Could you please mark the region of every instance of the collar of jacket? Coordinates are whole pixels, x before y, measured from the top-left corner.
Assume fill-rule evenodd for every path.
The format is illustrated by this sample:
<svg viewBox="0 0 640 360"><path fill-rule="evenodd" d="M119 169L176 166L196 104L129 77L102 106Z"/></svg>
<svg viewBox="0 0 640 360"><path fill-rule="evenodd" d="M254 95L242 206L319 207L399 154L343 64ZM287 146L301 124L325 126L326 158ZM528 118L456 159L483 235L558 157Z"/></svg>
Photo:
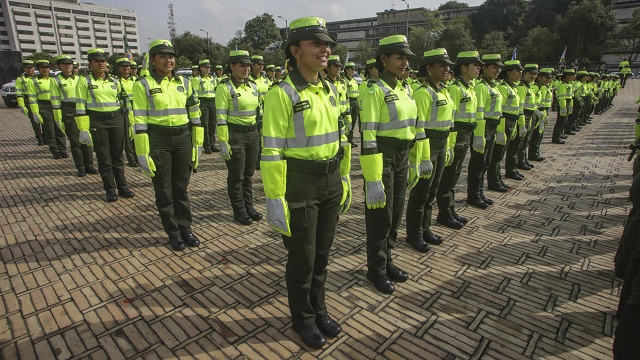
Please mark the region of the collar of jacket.
<svg viewBox="0 0 640 360"><path fill-rule="evenodd" d="M311 86L311 85L300 73L297 69L293 69L289 74L291 81L298 91L301 91ZM330 91L329 85L320 72L317 77L324 87L326 92L329 93Z"/></svg>
<svg viewBox="0 0 640 360"><path fill-rule="evenodd" d="M395 89L397 85L398 80L386 72L382 72L382 73L379 78L390 86L391 89Z"/></svg>
<svg viewBox="0 0 640 360"><path fill-rule="evenodd" d="M160 75L153 69L154 70L150 71L150 75L158 84L161 83L164 78L164 77ZM178 79L179 77L179 75L174 70L171 71L172 76L172 80Z"/></svg>

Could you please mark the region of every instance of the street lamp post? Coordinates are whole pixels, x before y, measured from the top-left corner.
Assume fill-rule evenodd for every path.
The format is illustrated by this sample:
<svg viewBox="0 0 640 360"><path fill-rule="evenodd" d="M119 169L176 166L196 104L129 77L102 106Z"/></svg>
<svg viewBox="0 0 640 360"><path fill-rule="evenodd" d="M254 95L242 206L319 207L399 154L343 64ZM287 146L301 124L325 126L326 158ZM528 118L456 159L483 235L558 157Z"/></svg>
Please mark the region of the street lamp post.
<svg viewBox="0 0 640 360"><path fill-rule="evenodd" d="M409 5L407 1L405 0L401 0L406 4L407 8L407 12L406 27L406 35L408 38L409 32Z"/></svg>
<svg viewBox="0 0 640 360"><path fill-rule="evenodd" d="M288 37L288 31L289 33L288 24L288 20L283 17L278 15L277 17L284 20L285 22L285 35L287 39Z"/></svg>
<svg viewBox="0 0 640 360"><path fill-rule="evenodd" d="M208 31L206 31L202 29L200 29L200 31L205 33L207 37L207 51L208 55L210 51L210 42L209 38Z"/></svg>

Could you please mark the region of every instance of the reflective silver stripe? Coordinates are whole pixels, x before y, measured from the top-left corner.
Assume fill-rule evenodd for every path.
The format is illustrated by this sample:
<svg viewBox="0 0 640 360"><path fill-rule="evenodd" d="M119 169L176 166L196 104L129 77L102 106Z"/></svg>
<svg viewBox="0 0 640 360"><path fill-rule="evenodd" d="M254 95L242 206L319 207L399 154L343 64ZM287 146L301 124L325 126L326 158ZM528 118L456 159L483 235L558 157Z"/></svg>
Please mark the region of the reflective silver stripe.
<svg viewBox="0 0 640 360"><path fill-rule="evenodd" d="M86 113L86 106L87 104L85 99L81 97L77 97L79 98L76 98L76 104L83 104L85 109L81 110L78 110L76 106L76 115L85 115Z"/></svg>
<svg viewBox="0 0 640 360"><path fill-rule="evenodd" d="M483 112L485 111L485 107L482 107L478 106L477 108L477 112Z"/></svg>
<svg viewBox="0 0 640 360"><path fill-rule="evenodd" d="M377 149L377 141L375 140L363 140L363 147L367 149Z"/></svg>
<svg viewBox="0 0 640 360"><path fill-rule="evenodd" d="M425 128L436 128L451 127L453 124L453 120L449 120L439 121L437 119L439 110L436 104L438 100L438 95L435 90L430 87L432 86L425 86L426 90L431 94L433 99L431 109L430 118L426 120Z"/></svg>
<svg viewBox="0 0 640 360"><path fill-rule="evenodd" d="M473 119L476 117L475 113L464 113L460 114L460 112L455 118L456 120L461 119L459 120L468 119Z"/></svg>
<svg viewBox="0 0 640 360"><path fill-rule="evenodd" d="M227 87L229 91L231 99L232 105L232 110L237 110L239 107L239 101L237 97L233 95L236 95L236 93L235 89L231 83L231 81L227 81Z"/></svg>
<svg viewBox="0 0 640 360"><path fill-rule="evenodd" d="M50 100L60 100L60 97L58 96L50 96Z"/></svg>
<svg viewBox="0 0 640 360"><path fill-rule="evenodd" d="M388 131L406 128L409 127L415 126L416 122L416 119L406 119L408 120L396 121L392 123L378 123L378 130L381 131Z"/></svg>
<svg viewBox="0 0 640 360"><path fill-rule="evenodd" d="M267 136L263 136L264 147L271 148L275 148L282 149L286 146L285 145L286 142L284 138L279 138Z"/></svg>
<svg viewBox="0 0 640 360"><path fill-rule="evenodd" d="M282 156L280 155L261 155L261 160L264 161L278 161L282 160Z"/></svg>
<svg viewBox="0 0 640 360"><path fill-rule="evenodd" d="M503 105L503 111L508 112L518 111L519 110L519 106L505 105Z"/></svg>
<svg viewBox="0 0 640 360"><path fill-rule="evenodd" d="M62 96L60 97L52 97L52 99L55 98L56 100L61 99L63 100L61 101L69 101L68 97L60 79L59 76L59 75L54 77L55 80L58 85L58 87Z"/></svg>
<svg viewBox="0 0 640 360"><path fill-rule="evenodd" d="M134 129L137 131L144 131L148 130L148 125L143 123L139 123L134 125Z"/></svg>
<svg viewBox="0 0 640 360"><path fill-rule="evenodd" d="M148 110L144 109L134 109L133 112L134 116L148 116Z"/></svg>
<svg viewBox="0 0 640 360"><path fill-rule="evenodd" d="M221 126L222 125L227 125L227 121L222 119L218 119L217 121L217 125Z"/></svg>
<svg viewBox="0 0 640 360"><path fill-rule="evenodd" d="M377 131L388 131L405 128L412 126L416 126L417 119L406 119L400 120L397 109L397 105L395 101L386 102L386 104L389 116L389 122L387 123L378 122L374 123L369 123L377 125ZM385 85L380 79L376 83L381 89L386 97L393 92L390 88ZM406 88L404 90L409 94ZM370 130L376 130L374 129L367 129Z"/></svg>
<svg viewBox="0 0 640 360"><path fill-rule="evenodd" d="M141 78L140 81L143 85L145 89L146 96L148 100L150 109L156 109L154 97L151 95L150 90L150 86L148 82L148 80L145 76L145 78Z"/></svg>
<svg viewBox="0 0 640 360"><path fill-rule="evenodd" d="M179 115L187 115L187 110L184 108L174 108L174 109L152 110L147 110L147 116L160 116Z"/></svg>
<svg viewBox="0 0 640 360"><path fill-rule="evenodd" d="M256 110L229 110L227 114L229 115L227 116L249 116L256 115Z"/></svg>
<svg viewBox="0 0 640 360"><path fill-rule="evenodd" d="M194 118L190 118L191 123L195 125L201 125L201 119L198 117Z"/></svg>
<svg viewBox="0 0 640 360"><path fill-rule="evenodd" d="M377 123L373 122L363 122L361 123L362 129L363 131L368 130L375 130L378 128Z"/></svg>
<svg viewBox="0 0 640 360"><path fill-rule="evenodd" d="M485 112L484 115L486 117L498 117L502 116L502 112Z"/></svg>
<svg viewBox="0 0 640 360"><path fill-rule="evenodd" d="M92 83L91 76L90 74L85 77L87 81L88 88L90 97L91 97L91 101L90 105L94 108L116 107L120 107L122 105L118 102L110 102L98 103L93 89L92 88ZM112 79L117 89L119 84L116 79ZM117 90L116 92L116 97L117 95ZM90 104L87 104L87 108L88 106Z"/></svg>
<svg viewBox="0 0 640 360"><path fill-rule="evenodd" d="M228 110L227 112L227 109L216 109L216 114L221 115L227 114Z"/></svg>
<svg viewBox="0 0 640 360"><path fill-rule="evenodd" d="M417 132L416 135L416 140L426 139L426 133L422 132Z"/></svg>

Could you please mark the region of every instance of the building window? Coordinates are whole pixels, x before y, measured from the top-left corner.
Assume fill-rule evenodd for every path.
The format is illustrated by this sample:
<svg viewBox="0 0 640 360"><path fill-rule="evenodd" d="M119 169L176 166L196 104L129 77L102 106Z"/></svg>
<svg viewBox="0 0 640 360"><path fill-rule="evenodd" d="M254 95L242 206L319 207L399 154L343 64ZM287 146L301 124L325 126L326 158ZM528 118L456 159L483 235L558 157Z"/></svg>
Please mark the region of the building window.
<svg viewBox="0 0 640 360"><path fill-rule="evenodd" d="M40 23L38 23L38 26L44 28L52 28L53 26L52 24Z"/></svg>
<svg viewBox="0 0 640 360"><path fill-rule="evenodd" d="M111 30L111 33L116 34L122 34L122 31L118 30Z"/></svg>
<svg viewBox="0 0 640 360"><path fill-rule="evenodd" d="M40 42L44 45L56 45L56 42L54 41L42 41Z"/></svg>
<svg viewBox="0 0 640 360"><path fill-rule="evenodd" d="M22 40L22 38L19 42L22 44L35 44L35 41L33 40Z"/></svg>
<svg viewBox="0 0 640 360"><path fill-rule="evenodd" d="M0 26L6 26L5 22L1 21L0 22Z"/></svg>
<svg viewBox="0 0 640 360"><path fill-rule="evenodd" d="M88 15L89 15L89 12L87 11L75 10L71 11L75 14Z"/></svg>
<svg viewBox="0 0 640 360"><path fill-rule="evenodd" d="M78 35L78 38L81 39L91 39L91 36L87 35Z"/></svg>
<svg viewBox="0 0 640 360"><path fill-rule="evenodd" d="M32 23L27 21L15 21L16 25L28 26L32 26Z"/></svg>
<svg viewBox="0 0 640 360"><path fill-rule="evenodd" d="M75 55L76 52L74 51L65 50L64 52L63 50L63 54L68 55Z"/></svg>
<svg viewBox="0 0 640 360"><path fill-rule="evenodd" d="M60 8L56 7L53 9L57 12L66 13L71 13L71 9L64 8Z"/></svg>
<svg viewBox="0 0 640 360"><path fill-rule="evenodd" d="M112 47L115 49L123 49L123 46L121 45L113 45Z"/></svg>
<svg viewBox="0 0 640 360"><path fill-rule="evenodd" d="M107 40L107 37L105 36L96 36L96 38L95 36L96 40Z"/></svg>
<svg viewBox="0 0 640 360"><path fill-rule="evenodd" d="M15 10L13 11L14 15L29 17L31 16L31 13L29 12L19 11L15 11Z"/></svg>
<svg viewBox="0 0 640 360"><path fill-rule="evenodd" d="M52 19L50 18L52 17L48 14L35 13L36 18Z"/></svg>
<svg viewBox="0 0 640 360"><path fill-rule="evenodd" d="M126 16L122 16L122 19L127 20L135 21L137 19L134 17Z"/></svg>
<svg viewBox="0 0 640 360"><path fill-rule="evenodd" d="M98 48L102 48L104 49L108 48L108 44L100 44L98 43L96 44Z"/></svg>
<svg viewBox="0 0 640 360"><path fill-rule="evenodd" d="M10 45L10 44L9 40L0 40L0 44L3 45Z"/></svg>
<svg viewBox="0 0 640 360"><path fill-rule="evenodd" d="M77 29L83 31L89 31L90 29L89 27L81 26L77 26Z"/></svg>
<svg viewBox="0 0 640 360"><path fill-rule="evenodd" d="M106 29L96 28L94 28L94 31L97 32L105 32L106 34Z"/></svg>
<svg viewBox="0 0 640 360"><path fill-rule="evenodd" d="M127 31L126 34L129 35L136 35L138 34L134 31Z"/></svg>
<svg viewBox="0 0 640 360"><path fill-rule="evenodd" d="M131 48L129 49L133 50L137 50L138 48L138 46L133 45L129 47Z"/></svg>
<svg viewBox="0 0 640 360"><path fill-rule="evenodd" d="M101 17L105 17L105 14L103 13L90 12L90 15L93 16Z"/></svg>
<svg viewBox="0 0 640 360"><path fill-rule="evenodd" d="M112 14L107 14L107 17L113 19L121 19L121 16Z"/></svg>
<svg viewBox="0 0 640 360"><path fill-rule="evenodd" d="M64 30L72 30L73 28L72 26L66 25L59 25L58 28ZM52 26L47 26L50 27Z"/></svg>
<svg viewBox="0 0 640 360"><path fill-rule="evenodd" d="M50 11L50 7L46 6L32 4L31 7L31 8L41 10L46 10Z"/></svg>
<svg viewBox="0 0 640 360"><path fill-rule="evenodd" d="M6 31L0 31L0 35L8 36L8 32Z"/></svg>
<svg viewBox="0 0 640 360"><path fill-rule="evenodd" d="M60 34L60 37L63 38L73 38L75 37L71 34Z"/></svg>
<svg viewBox="0 0 640 360"><path fill-rule="evenodd" d="M74 46L74 43L72 42L61 42L61 45L64 46Z"/></svg>
<svg viewBox="0 0 640 360"><path fill-rule="evenodd" d="M71 18L68 16L62 16L58 15L57 18L60 21L71 21Z"/></svg>
<svg viewBox="0 0 640 360"><path fill-rule="evenodd" d="M102 25L106 24L105 20L95 19L93 20L94 24L104 24Z"/></svg>
<svg viewBox="0 0 640 360"><path fill-rule="evenodd" d="M54 35L54 33L50 32L39 32L39 35L42 36L48 36L53 37Z"/></svg>
<svg viewBox="0 0 640 360"><path fill-rule="evenodd" d="M13 1L9 1L9 5L13 6L26 8L30 8L30 6L29 4Z"/></svg>
<svg viewBox="0 0 640 360"><path fill-rule="evenodd" d="M33 31L25 30L17 30L18 34L27 35L32 35L34 34Z"/></svg>
<svg viewBox="0 0 640 360"><path fill-rule="evenodd" d="M80 43L80 46L83 47L90 47L93 45L90 43Z"/></svg>
<svg viewBox="0 0 640 360"><path fill-rule="evenodd" d="M85 18L76 17L75 19L77 23L88 23L89 21L89 19Z"/></svg>

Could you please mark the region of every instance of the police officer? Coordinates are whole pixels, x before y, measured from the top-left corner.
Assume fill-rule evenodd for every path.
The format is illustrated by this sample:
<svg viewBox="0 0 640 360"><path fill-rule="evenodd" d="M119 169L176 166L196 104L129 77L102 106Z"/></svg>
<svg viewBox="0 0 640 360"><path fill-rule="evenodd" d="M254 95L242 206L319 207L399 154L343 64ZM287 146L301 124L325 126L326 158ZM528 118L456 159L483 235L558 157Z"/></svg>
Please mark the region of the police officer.
<svg viewBox="0 0 640 360"><path fill-rule="evenodd" d="M538 110L537 105L537 95L534 91L533 84L537 77L539 68L537 64L525 64L522 78L517 87L518 94L523 104L523 113L525 124L523 131L524 135L519 132L520 137L513 142L518 142L519 149L516 156L516 165L518 169L529 171L535 166L529 162L528 155L528 149L533 129L535 115Z"/></svg>
<svg viewBox="0 0 640 360"><path fill-rule="evenodd" d="M456 59L454 69L455 81L447 88L454 106L454 129L457 134L454 150L454 158L451 166L445 167L440 185L438 188L436 197L439 209L437 221L447 227L455 229L460 229L469 221L455 212L455 186L461 174L465 158L472 141L480 142L484 145L484 137L473 139L474 131L477 127L476 116L478 104L474 88L471 83L477 78L483 63L477 51L465 51L459 53Z"/></svg>
<svg viewBox="0 0 640 360"><path fill-rule="evenodd" d="M119 96L123 106L125 121L125 154L128 162L128 166L133 167L138 167L138 165L133 142L133 115L132 108L133 86L137 78L131 74L131 64L128 58L123 57L116 59L116 65L118 72Z"/></svg>
<svg viewBox="0 0 640 360"><path fill-rule="evenodd" d="M183 251L186 246L199 247L200 241L192 232L192 219L189 198L187 192L191 171L198 168L204 137L204 130L201 124L198 102L188 78L182 77L175 72L175 51L170 41L158 39L149 43L149 64L151 68L149 74L134 84L133 110L134 110L135 147L142 173L152 177L157 206L163 227L168 236L171 247L176 251Z"/></svg>
<svg viewBox="0 0 640 360"><path fill-rule="evenodd" d="M481 59L484 63L482 67L482 79L473 87L477 100L476 127L474 131L468 169L467 197L466 202L471 205L483 209L488 208L493 202L484 195L485 184L484 177L488 170L493 154L497 129L501 122L503 101L502 95L498 89L497 79L504 65L499 54L484 54ZM500 187L503 191L508 191L508 189Z"/></svg>
<svg viewBox="0 0 640 360"><path fill-rule="evenodd" d="M396 243L398 229L404 209L404 203L408 178L413 187L421 175L421 166L425 176L429 173L430 159L425 159L422 163L423 147L428 142L423 133L416 143L417 108L412 96L410 85L398 79L408 65L408 57L415 54L410 50L407 38L403 35L393 35L380 40L375 65L380 74L380 79L369 79L363 94L361 115L363 135L360 161L365 181L365 216L367 235L367 277L379 292L390 294L394 292L395 288L392 282L404 282L408 280L408 274L394 265L391 252ZM412 155L410 161L410 150L413 146Z"/></svg>
<svg viewBox="0 0 640 360"><path fill-rule="evenodd" d="M76 107L76 87L79 77L73 74L73 60L67 55L61 55L56 58L56 63L61 72L57 75L53 77L53 83L51 87L51 100L54 113L54 118L57 123L59 128L64 130L69 139L70 146L70 150L77 172L77 177L84 177L87 173L92 174L98 174L98 170L94 167L93 160L93 150L90 146L79 143L79 131L74 119Z"/></svg>
<svg viewBox="0 0 640 360"><path fill-rule="evenodd" d="M325 70L326 76L326 80L335 86L339 95L339 103L341 110L341 120L344 122L345 130L347 133L352 125L352 121L350 111L350 105L348 97L348 88L345 80L340 78L340 75L343 65L338 55L331 55L328 61L328 65Z"/></svg>
<svg viewBox="0 0 640 360"><path fill-rule="evenodd" d="M221 65L216 65L215 68L215 76L217 81L218 81L222 78L224 70L223 66Z"/></svg>
<svg viewBox="0 0 640 360"><path fill-rule="evenodd" d="M73 75L78 75L79 69L79 65L78 63L74 61L73 64Z"/></svg>
<svg viewBox="0 0 640 360"><path fill-rule="evenodd" d="M263 56L259 55L255 55L251 56L252 63L251 68L251 72L249 77L258 87L259 95L262 100L269 89L270 84L268 79L264 76L262 74L265 64Z"/></svg>
<svg viewBox="0 0 640 360"><path fill-rule="evenodd" d="M191 80L196 78L200 75L199 70L199 69L198 65L192 65L191 69L192 71L192 73L190 77L188 78Z"/></svg>
<svg viewBox="0 0 640 360"><path fill-rule="evenodd" d="M362 110L362 101L364 94L367 90L368 86L368 80L377 81L379 77L379 72L376 66L376 58L370 59L366 61L364 72L364 80L359 86L358 95L359 93L358 99L359 105ZM342 81L345 83L346 87L346 82Z"/></svg>
<svg viewBox="0 0 640 360"><path fill-rule="evenodd" d="M23 60L23 73L16 79L15 84L17 103L23 114L27 115L32 126L38 145L45 145L44 136L42 129L41 119L34 119L33 115L30 108L28 95L26 93L28 83L34 81L32 80L35 75L35 68L33 60Z"/></svg>
<svg viewBox="0 0 640 360"><path fill-rule="evenodd" d="M200 76L191 79L194 94L198 97L200 104L201 120L204 131L204 153L209 154L220 151L216 145L216 87L218 83L217 78L212 77L210 73L212 67L209 59L205 59L199 61L199 72Z"/></svg>
<svg viewBox="0 0 640 360"><path fill-rule="evenodd" d="M130 70L131 76L135 77L137 80L139 77L139 72L137 63L134 61L130 61Z"/></svg>
<svg viewBox="0 0 640 360"><path fill-rule="evenodd" d="M276 67L275 69L274 76L276 80L281 80L282 78L282 68L280 67Z"/></svg>
<svg viewBox="0 0 640 360"><path fill-rule="evenodd" d="M353 140L353 132L357 123L360 121L359 114L359 104L358 100L359 96L358 84L354 77L353 77L356 71L355 67L355 63L351 62L347 62L344 66L345 80L347 84L348 93L347 94L349 99L351 112L352 125L348 134L348 140L352 147L357 147ZM361 127L359 131L362 131Z"/></svg>
<svg viewBox="0 0 640 360"><path fill-rule="evenodd" d="M247 51L241 50L232 50L229 56L228 65L231 72L230 77L219 84L216 90L217 121L220 145L220 155L226 162L228 171L227 180L228 194L234 214L234 219L243 225L251 225L253 221L262 220L262 215L254 209L253 203L252 180L255 170L257 158L259 154L260 139L256 121L260 114L259 91L257 84L249 78L252 61Z"/></svg>
<svg viewBox="0 0 640 360"><path fill-rule="evenodd" d="M36 65L40 74L30 79L32 80L27 82L26 93L29 99L30 108L33 115L34 120L41 123L45 140L54 159L69 158L66 148L66 143L64 130L60 128L60 122L55 121L51 99L51 88L53 83L50 74L50 64L48 60L37 60Z"/></svg>
<svg viewBox="0 0 640 360"><path fill-rule="evenodd" d="M325 299L325 283L330 252L340 211L347 209L350 203L350 148L344 136L340 136L339 120L340 114L336 88L319 74L326 67L331 51L329 47L337 42L329 34L324 20L315 16L292 20L285 48L285 56L294 69L267 93L265 100L265 111L263 123L264 145L262 153L261 170L267 202L267 220L270 226L283 234L283 240L288 253L285 276L293 328L300 336L305 344L314 348L320 348L327 342L325 337L336 337L341 331L341 326L328 315ZM344 148L344 159L340 159L340 148Z"/></svg>
<svg viewBox="0 0 640 360"><path fill-rule="evenodd" d="M75 119L79 132L79 139L80 143L94 147L99 170L108 202L114 202L118 200L115 190L117 189L119 195L128 198L134 197L134 192L128 188L124 170L124 164L122 159L126 129L118 88L119 84L118 80L109 76L106 72L106 56L103 50L97 48L88 50L88 58L90 69L89 74L79 79L76 86L76 98L77 96Z"/></svg>
<svg viewBox="0 0 640 360"><path fill-rule="evenodd" d="M429 156L422 156L426 159L430 158L433 169L431 176L427 178L421 177L410 192L407 208L406 223L407 241L415 250L425 253L430 250L429 244L438 245L443 242L443 238L431 232L432 204L435 198L445 167L451 165L453 158L453 151L456 140L456 131L450 131L454 125L453 118L454 105L448 93L443 87L450 65L455 64L449 58L446 49L439 48L424 52L423 58L419 70L419 75L425 75L426 81L413 94L417 106L418 122L417 138L419 139L423 132L429 141Z"/></svg>
<svg viewBox="0 0 640 360"><path fill-rule="evenodd" d="M562 74L561 81L558 85L556 92L556 96L558 103L558 113L556 122L554 126L552 138L552 143L563 144L566 142L560 138L563 134L568 116L572 113L573 107L573 92L572 83L575 79L575 70L571 69L565 69Z"/></svg>
<svg viewBox="0 0 640 360"><path fill-rule="evenodd" d="M628 59L625 59L619 63L619 71L621 79L621 86L623 89L626 85L626 83L628 78L631 74L630 64Z"/></svg>
<svg viewBox="0 0 640 360"><path fill-rule="evenodd" d="M496 138L491 161L487 172L488 188L495 191L502 192L506 192L510 187L506 185L503 180L501 170L501 162L505 157L510 141L517 141L516 136L527 132L521 127L524 127L523 104L520 99L517 89L517 83L521 78L523 68L518 60L507 60L499 76L502 82L498 87L503 99L502 106L502 118L496 132ZM517 171L514 157L514 153L517 159L517 149L512 148L509 153L510 161L506 167L506 177L517 180L521 180L525 177Z"/></svg>
<svg viewBox="0 0 640 360"><path fill-rule="evenodd" d="M532 90L537 96L537 112L534 114L535 120L529 145L528 154L528 159L537 162L544 161L545 159L540 153L541 142L542 142L544 132L549 123L548 115L552 102L553 94L550 85L554 73L552 68L543 68L540 69L534 85L532 85Z"/></svg>

